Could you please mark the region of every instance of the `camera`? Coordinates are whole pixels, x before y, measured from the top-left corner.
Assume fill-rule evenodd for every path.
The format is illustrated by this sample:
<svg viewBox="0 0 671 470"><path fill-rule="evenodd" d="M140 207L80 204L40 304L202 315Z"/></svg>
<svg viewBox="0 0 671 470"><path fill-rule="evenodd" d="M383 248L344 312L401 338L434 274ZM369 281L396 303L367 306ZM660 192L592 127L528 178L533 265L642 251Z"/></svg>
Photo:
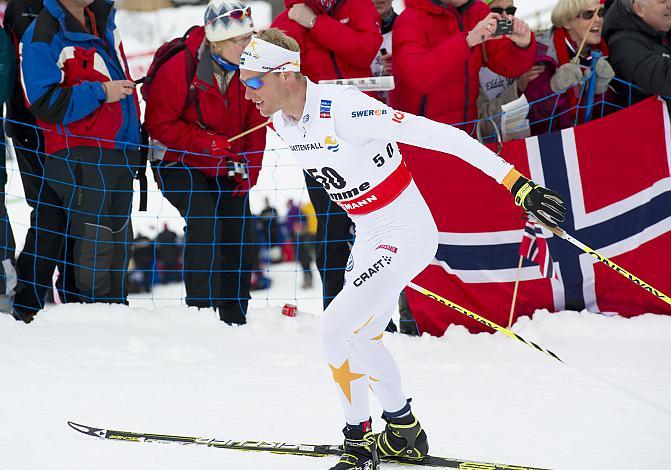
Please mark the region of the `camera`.
<svg viewBox="0 0 671 470"><path fill-rule="evenodd" d="M502 20L497 20L497 24L495 32L494 31L493 36L498 36L505 35L513 33L513 20L500 19Z"/></svg>

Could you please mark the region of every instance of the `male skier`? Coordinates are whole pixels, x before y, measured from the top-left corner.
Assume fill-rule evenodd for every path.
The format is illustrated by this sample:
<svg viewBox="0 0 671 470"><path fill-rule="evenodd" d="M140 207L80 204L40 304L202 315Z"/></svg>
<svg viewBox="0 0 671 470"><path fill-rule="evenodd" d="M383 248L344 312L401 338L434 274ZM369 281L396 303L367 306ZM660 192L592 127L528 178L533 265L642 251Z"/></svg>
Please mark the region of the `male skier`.
<svg viewBox="0 0 671 470"><path fill-rule="evenodd" d="M332 199L346 211L356 226L356 238L346 270L345 286L325 311L320 322L320 333L325 356L337 388L346 418L344 452L333 470L373 470L379 468L379 455L420 458L428 454L428 441L402 389L400 374L394 359L382 344L383 333L393 313L400 291L431 262L437 250L438 232L431 214L400 154L397 141L458 156L508 188L520 206L551 227L564 220L565 209L559 195L528 180L502 159L461 130L420 117L396 111L366 95L354 87L314 84L300 73L300 55L298 43L273 27L256 35L244 51L240 63L240 80L246 87L246 98L253 101L263 116L272 116L274 129L286 142L305 171L322 185ZM376 435L372 434L368 395L370 386L384 410L385 430Z"/></svg>

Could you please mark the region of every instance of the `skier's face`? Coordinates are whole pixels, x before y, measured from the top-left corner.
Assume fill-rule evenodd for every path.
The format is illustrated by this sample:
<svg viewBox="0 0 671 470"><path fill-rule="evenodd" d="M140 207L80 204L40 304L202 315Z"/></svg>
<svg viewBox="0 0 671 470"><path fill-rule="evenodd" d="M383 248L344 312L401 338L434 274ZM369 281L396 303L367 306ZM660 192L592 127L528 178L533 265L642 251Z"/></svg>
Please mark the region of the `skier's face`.
<svg viewBox="0 0 671 470"><path fill-rule="evenodd" d="M262 73L241 69L240 72L240 80L246 86L245 98L255 103L256 107L262 116L268 117L281 109L286 96L286 92L283 85L284 81L282 75L288 72L272 73Z"/></svg>

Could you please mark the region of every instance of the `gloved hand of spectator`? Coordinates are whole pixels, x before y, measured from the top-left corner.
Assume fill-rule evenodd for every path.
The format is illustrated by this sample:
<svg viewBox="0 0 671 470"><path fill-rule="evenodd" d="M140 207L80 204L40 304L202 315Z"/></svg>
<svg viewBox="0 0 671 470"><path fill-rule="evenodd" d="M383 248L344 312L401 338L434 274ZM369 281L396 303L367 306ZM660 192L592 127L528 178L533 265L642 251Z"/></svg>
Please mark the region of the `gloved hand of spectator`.
<svg viewBox="0 0 671 470"><path fill-rule="evenodd" d="M219 134L215 134L213 137L210 148L210 154L214 156L230 156L231 152L229 150L231 146L230 142L223 136Z"/></svg>
<svg viewBox="0 0 671 470"><path fill-rule="evenodd" d="M595 94L601 94L606 92L608 88L610 81L614 78L615 74L613 69L605 58L599 58L595 65L596 80L595 89Z"/></svg>
<svg viewBox="0 0 671 470"><path fill-rule="evenodd" d="M115 103L128 96L133 94L135 87L135 83L128 80L112 80L114 81L101 82L104 90L106 98L105 103Z"/></svg>
<svg viewBox="0 0 671 470"><path fill-rule="evenodd" d="M556 93L563 92L569 88L581 82L583 78L583 74L580 65L571 63L567 63L560 66L552 77L550 84L552 91Z"/></svg>
<svg viewBox="0 0 671 470"><path fill-rule="evenodd" d="M566 209L560 195L553 191L538 185L522 176L519 176L517 180L511 187L511 192L515 199L515 204L522 207L526 211L534 216L542 223L550 227L555 227L561 222L565 220Z"/></svg>

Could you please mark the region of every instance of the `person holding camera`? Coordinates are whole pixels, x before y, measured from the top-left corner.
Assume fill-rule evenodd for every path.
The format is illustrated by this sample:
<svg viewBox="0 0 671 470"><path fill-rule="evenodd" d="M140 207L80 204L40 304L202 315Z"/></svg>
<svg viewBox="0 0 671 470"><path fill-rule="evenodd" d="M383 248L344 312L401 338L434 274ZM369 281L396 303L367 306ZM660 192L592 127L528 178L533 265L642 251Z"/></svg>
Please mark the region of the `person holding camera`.
<svg viewBox="0 0 671 470"><path fill-rule="evenodd" d="M254 30L250 8L238 0L212 0L206 9L204 26L192 29L185 40L186 48L168 59L156 72L146 106L145 126L151 138L169 148L157 169L157 181L164 195L186 221L183 270L187 305L205 308L216 307L222 320L230 324L245 324L251 277L251 241L253 226L247 218L251 216L247 194L257 179L265 147L265 129L257 130L232 142L227 139L265 122L253 103L244 100L244 89L239 80L240 57ZM187 83L189 61L195 61L193 78Z"/></svg>
<svg viewBox="0 0 671 470"><path fill-rule="evenodd" d="M477 118L477 99L479 91L479 72L483 65L506 77L518 77L529 70L533 65L535 54L535 39L528 24L516 17L506 19L500 14L492 12L486 4L478 0L407 0L405 9L396 21L393 32L393 70L396 88L391 103L396 109L424 116L443 123L456 125L470 132L473 128L472 122Z"/></svg>
<svg viewBox="0 0 671 470"><path fill-rule="evenodd" d="M605 7L599 0L559 0L551 12L552 29L538 35L538 43L536 65L543 65L545 69L538 78L528 85L526 95L531 103L535 101L530 110L529 119L532 124L532 134L536 135L574 126L584 122L579 108L584 105L588 94L583 85L591 72L594 51L600 51L602 58L595 63L596 80L595 89L596 96L595 102L603 101L603 94L609 92L609 84L614 76L614 71L607 60L608 50L602 36ZM609 107L605 106L604 111L610 111ZM614 102L612 98L605 102Z"/></svg>

